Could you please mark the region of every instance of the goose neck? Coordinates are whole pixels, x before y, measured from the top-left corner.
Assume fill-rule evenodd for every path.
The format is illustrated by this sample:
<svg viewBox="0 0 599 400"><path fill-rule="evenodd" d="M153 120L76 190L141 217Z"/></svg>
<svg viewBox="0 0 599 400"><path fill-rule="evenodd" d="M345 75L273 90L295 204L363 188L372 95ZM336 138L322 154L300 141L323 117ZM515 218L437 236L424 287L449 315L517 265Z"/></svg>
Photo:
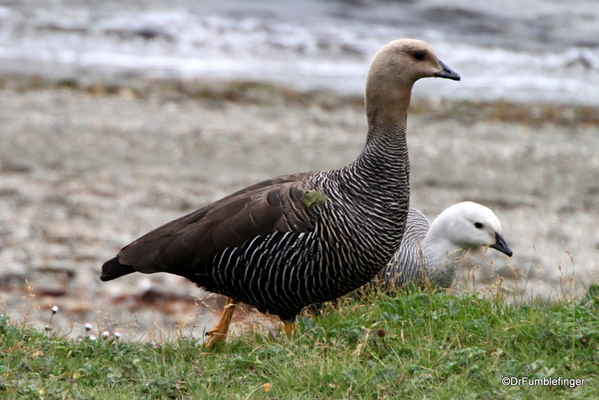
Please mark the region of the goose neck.
<svg viewBox="0 0 599 400"><path fill-rule="evenodd" d="M391 125L375 124L369 130L365 146L361 154L352 165L354 171L364 178L376 179L379 183L394 182L402 181L408 187L409 161L405 127L395 126Z"/></svg>

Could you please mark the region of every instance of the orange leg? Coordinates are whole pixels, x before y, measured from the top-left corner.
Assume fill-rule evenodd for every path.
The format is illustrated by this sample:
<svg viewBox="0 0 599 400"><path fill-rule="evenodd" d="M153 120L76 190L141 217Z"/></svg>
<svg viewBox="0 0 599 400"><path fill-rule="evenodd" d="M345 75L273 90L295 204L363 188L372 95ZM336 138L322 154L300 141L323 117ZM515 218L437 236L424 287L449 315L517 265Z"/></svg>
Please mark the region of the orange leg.
<svg viewBox="0 0 599 400"><path fill-rule="evenodd" d="M294 335L296 331L297 327L297 324L294 322L284 322L282 325L282 330L286 335L290 337Z"/></svg>
<svg viewBox="0 0 599 400"><path fill-rule="evenodd" d="M225 306L223 312L217 325L211 330L206 333L207 339L204 345L208 348L212 348L218 343L224 343L227 335L233 314L235 310L236 305L239 302L231 298L227 297Z"/></svg>

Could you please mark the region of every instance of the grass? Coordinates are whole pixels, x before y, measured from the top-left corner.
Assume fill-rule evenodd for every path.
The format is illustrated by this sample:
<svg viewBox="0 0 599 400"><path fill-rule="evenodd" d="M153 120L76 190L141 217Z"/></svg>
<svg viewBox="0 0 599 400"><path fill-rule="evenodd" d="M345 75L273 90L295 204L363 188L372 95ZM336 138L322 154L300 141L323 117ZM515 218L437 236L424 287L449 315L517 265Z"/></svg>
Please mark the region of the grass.
<svg viewBox="0 0 599 400"><path fill-rule="evenodd" d="M75 340L12 325L7 316L0 317L0 397L10 399L330 399L426 398L431 399L536 399L599 398L599 286L592 286L584 300L565 300L555 304L536 303L509 305L502 299L481 299L474 295L415 290L395 297L372 293L361 299L343 298L335 305L327 305L322 315L300 318L299 334L293 338L271 336L249 332L212 351L207 351L193 339L184 337L159 344L122 342L113 338L92 340L88 337ZM503 377L535 379L551 378L584 379L582 386L503 386Z"/></svg>

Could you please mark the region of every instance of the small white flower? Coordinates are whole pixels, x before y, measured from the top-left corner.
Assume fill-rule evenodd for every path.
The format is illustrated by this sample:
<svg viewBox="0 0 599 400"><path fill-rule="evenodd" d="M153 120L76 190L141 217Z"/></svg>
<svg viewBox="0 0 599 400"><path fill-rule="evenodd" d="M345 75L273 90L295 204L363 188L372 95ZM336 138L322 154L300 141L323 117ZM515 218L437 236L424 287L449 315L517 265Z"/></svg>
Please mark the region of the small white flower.
<svg viewBox="0 0 599 400"><path fill-rule="evenodd" d="M89 338L89 340L94 341L98 340L96 339L98 338L94 335L90 335Z"/></svg>
<svg viewBox="0 0 599 400"><path fill-rule="evenodd" d="M93 326L89 323L86 323L85 325L85 329L87 332L91 331L92 327Z"/></svg>
<svg viewBox="0 0 599 400"><path fill-rule="evenodd" d="M51 310L52 310L52 314L56 314L58 311L59 310L58 306L53 306Z"/></svg>
<svg viewBox="0 0 599 400"><path fill-rule="evenodd" d="M121 333L117 331L116 330L113 334L114 338L118 340L121 338Z"/></svg>
<svg viewBox="0 0 599 400"><path fill-rule="evenodd" d="M103 331L102 333L102 337L103 339L107 339L110 335L110 332L108 331Z"/></svg>

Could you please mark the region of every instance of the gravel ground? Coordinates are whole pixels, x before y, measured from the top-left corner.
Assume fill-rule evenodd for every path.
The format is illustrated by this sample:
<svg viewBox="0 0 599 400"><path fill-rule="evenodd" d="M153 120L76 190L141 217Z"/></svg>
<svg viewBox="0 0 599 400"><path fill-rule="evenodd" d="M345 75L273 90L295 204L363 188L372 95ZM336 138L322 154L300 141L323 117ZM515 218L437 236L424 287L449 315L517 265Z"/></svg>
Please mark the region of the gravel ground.
<svg viewBox="0 0 599 400"><path fill-rule="evenodd" d="M53 304L61 309L52 321L52 330L76 336L84 333L83 324L91 322L95 330L120 330L128 339L170 337L183 333L201 336L214 322L214 311L222 306L222 298L207 295L185 280L174 276L134 274L106 284L98 280L102 263L135 238L160 225L258 180L285 173L340 167L355 158L364 144L366 125L361 104L326 94L311 96L253 88L239 96L205 94L191 97L178 90L157 90L141 96L134 90L80 90L57 86L18 89L0 89L0 311L19 321L42 329L49 321ZM446 207L461 200L474 200L492 208L503 223L504 235L515 254L511 259L493 250L469 254L455 289L493 293L499 288L517 300L538 296L578 295L599 277L599 231L596 224L599 211L599 124L581 123L570 117L556 124L523 119L513 123L496 118L478 120L450 110L444 102L422 100L409 119L409 140L411 161L412 204L432 219Z"/></svg>

